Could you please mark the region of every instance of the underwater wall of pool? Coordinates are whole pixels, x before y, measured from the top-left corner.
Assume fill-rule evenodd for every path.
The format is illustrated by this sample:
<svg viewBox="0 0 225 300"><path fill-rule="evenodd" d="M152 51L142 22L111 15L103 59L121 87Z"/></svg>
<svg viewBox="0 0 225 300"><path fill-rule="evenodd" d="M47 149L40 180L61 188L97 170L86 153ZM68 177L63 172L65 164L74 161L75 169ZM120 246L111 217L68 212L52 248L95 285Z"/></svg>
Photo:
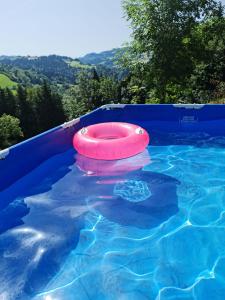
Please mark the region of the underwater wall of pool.
<svg viewBox="0 0 225 300"><path fill-rule="evenodd" d="M176 105L106 105L88 114L0 152L0 300L173 300L225 300L225 105ZM112 121L133 123L146 129L150 137L150 143L144 152L126 159L111 161L96 160L77 154L72 145L73 136L79 129L93 124Z"/></svg>

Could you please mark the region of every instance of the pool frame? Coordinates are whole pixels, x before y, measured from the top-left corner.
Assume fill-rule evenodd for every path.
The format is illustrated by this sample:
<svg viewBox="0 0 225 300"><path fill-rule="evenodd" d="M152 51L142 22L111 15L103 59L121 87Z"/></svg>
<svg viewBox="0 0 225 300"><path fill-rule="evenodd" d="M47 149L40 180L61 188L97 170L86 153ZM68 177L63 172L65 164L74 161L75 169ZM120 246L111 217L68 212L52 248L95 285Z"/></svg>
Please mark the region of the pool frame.
<svg viewBox="0 0 225 300"><path fill-rule="evenodd" d="M143 127L147 126L155 130L162 130L165 132L190 132L203 131L212 134L225 135L225 105L221 104L214 105L190 104L169 104L161 105L157 104L153 105L143 105L107 104L79 118L72 120L43 133L4 150L0 151L0 192L2 191L27 174L37 166L46 160L55 155L62 153L72 147L72 138L75 132L83 127L97 123L113 121L134 123Z"/></svg>

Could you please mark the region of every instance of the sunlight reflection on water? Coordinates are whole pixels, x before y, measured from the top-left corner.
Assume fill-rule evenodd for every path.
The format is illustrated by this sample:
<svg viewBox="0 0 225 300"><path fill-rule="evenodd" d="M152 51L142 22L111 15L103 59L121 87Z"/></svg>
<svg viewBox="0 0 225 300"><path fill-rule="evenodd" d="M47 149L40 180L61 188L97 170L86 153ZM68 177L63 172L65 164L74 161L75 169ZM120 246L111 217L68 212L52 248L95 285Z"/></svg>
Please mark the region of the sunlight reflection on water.
<svg viewBox="0 0 225 300"><path fill-rule="evenodd" d="M93 299L98 300L141 299L173 300L177 299L220 300L225 293L225 234L225 183L224 179L225 151L223 147L225 138L173 135L170 140L176 141L176 136L179 141L178 145L151 145L144 154L125 160L112 163L98 162L77 156L75 165L72 150L48 160L29 175L29 186L25 177L1 195L3 205L0 211L0 216L3 221L0 226L0 297L7 300L24 300L29 299L52 300L75 300Z"/></svg>

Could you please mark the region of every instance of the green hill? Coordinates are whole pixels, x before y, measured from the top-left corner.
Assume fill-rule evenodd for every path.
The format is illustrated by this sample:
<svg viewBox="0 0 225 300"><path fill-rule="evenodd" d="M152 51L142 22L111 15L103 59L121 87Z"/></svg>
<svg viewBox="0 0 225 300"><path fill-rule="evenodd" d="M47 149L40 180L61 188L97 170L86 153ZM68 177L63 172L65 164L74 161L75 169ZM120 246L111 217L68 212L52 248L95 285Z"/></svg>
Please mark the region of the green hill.
<svg viewBox="0 0 225 300"><path fill-rule="evenodd" d="M104 51L99 53L90 53L84 56L79 58L79 61L84 64L95 65L101 65L106 67L111 68L116 66L116 62L119 57L125 52L127 48L116 48L108 51Z"/></svg>
<svg viewBox="0 0 225 300"><path fill-rule="evenodd" d="M83 70L84 69L91 69L92 67L88 65L84 64L83 64L77 59L68 61L67 62L70 66L71 67Z"/></svg>
<svg viewBox="0 0 225 300"><path fill-rule="evenodd" d="M53 55L48 56L33 57L27 56L0 56L0 73L8 74L13 81L26 85L41 84L44 80L48 80L53 84L74 84L78 75L82 70L87 69L91 69L94 67L92 66L84 64L77 59L73 59L68 57Z"/></svg>
<svg viewBox="0 0 225 300"><path fill-rule="evenodd" d="M13 82L9 77L4 74L1 74L0 72L0 88L9 88L11 89L16 87L17 85L17 83Z"/></svg>
<svg viewBox="0 0 225 300"><path fill-rule="evenodd" d="M52 82L50 83L57 86L66 87L75 83L78 76L81 71L91 71L94 67L101 76L105 76L112 75L121 78L121 73L115 64L116 58L124 52L125 48L120 49L114 49L110 51L106 51L99 53L94 53L88 54L83 57L78 59L64 56L53 55L36 57L32 56L12 56L0 55L0 74L2 74L0 78L0 87L8 87L12 88L19 84L26 86L38 85L42 83L46 80Z"/></svg>

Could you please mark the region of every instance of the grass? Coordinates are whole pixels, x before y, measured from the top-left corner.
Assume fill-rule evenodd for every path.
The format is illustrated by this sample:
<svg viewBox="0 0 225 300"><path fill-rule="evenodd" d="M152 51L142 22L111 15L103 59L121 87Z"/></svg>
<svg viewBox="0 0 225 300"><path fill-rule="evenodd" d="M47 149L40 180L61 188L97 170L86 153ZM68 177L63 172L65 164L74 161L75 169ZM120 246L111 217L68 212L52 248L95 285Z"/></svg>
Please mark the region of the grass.
<svg viewBox="0 0 225 300"><path fill-rule="evenodd" d="M78 61L74 60L73 62L72 60L69 64L70 66L74 68L87 69L92 68L90 66L82 64Z"/></svg>
<svg viewBox="0 0 225 300"><path fill-rule="evenodd" d="M17 85L17 83L12 81L9 77L4 74L0 74L0 88L8 88L12 89L16 87Z"/></svg>

